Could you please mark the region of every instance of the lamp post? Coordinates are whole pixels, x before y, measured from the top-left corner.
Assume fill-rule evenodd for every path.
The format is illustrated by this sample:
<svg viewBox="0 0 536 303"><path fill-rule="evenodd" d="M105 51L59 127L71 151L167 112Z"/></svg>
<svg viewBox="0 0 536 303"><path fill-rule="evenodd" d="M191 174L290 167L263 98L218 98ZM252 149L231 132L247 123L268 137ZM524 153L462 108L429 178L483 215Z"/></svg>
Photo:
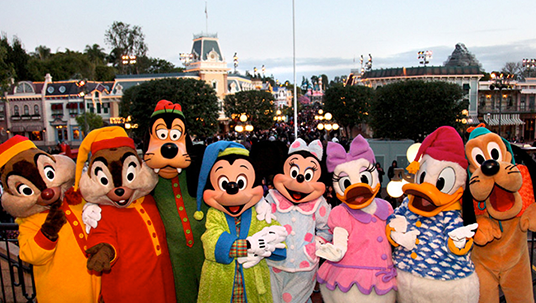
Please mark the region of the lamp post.
<svg viewBox="0 0 536 303"><path fill-rule="evenodd" d="M502 106L502 100L504 97L502 94L502 90L512 88L509 84L510 80L513 79L514 75L512 74L508 74L497 72L492 72L490 75L491 79L495 83L490 85L490 90L494 90L496 87L499 91L499 106L498 133L499 137L501 134L501 126Z"/></svg>
<svg viewBox="0 0 536 303"><path fill-rule="evenodd" d="M133 55L124 55L121 57L123 66L124 67L126 66L128 70L128 73L131 74L131 69L127 66L131 66L137 63L137 56Z"/></svg>
<svg viewBox="0 0 536 303"><path fill-rule="evenodd" d="M235 52L233 57L234 69L234 74L238 73L237 72L238 62L238 57L236 52Z"/></svg>
<svg viewBox="0 0 536 303"><path fill-rule="evenodd" d="M536 67L536 59L523 59L522 62L523 67L526 67L527 69L527 77L530 77L530 73L531 69L532 68Z"/></svg>
<svg viewBox="0 0 536 303"><path fill-rule="evenodd" d="M321 131L325 129L328 132L332 130L336 131L339 129L339 125L335 122L331 122L332 116L332 114L328 112L324 113L322 109L318 110L318 115L315 115L315 120L318 121L317 128L317 129Z"/></svg>
<svg viewBox="0 0 536 303"><path fill-rule="evenodd" d="M422 63L425 68L427 63L428 65L430 59L432 58L432 51L428 50L424 51L420 51L419 50L418 55L419 62L421 65Z"/></svg>

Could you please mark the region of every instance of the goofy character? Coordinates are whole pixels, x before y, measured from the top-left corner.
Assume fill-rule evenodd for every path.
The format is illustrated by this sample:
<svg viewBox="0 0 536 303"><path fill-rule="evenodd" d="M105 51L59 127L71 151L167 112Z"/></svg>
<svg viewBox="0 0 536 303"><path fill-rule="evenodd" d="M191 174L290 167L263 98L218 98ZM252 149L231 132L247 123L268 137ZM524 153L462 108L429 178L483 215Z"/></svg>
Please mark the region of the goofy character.
<svg viewBox="0 0 536 303"><path fill-rule="evenodd" d="M206 231L201 238L203 243L206 259L203 265L198 302L224 303L229 302L272 302L272 293L270 289L270 276L265 257L277 260L285 259L286 253L283 242L287 234L286 230L275 221L270 224L264 221L257 220L254 205L263 199L263 188L256 181L254 168L249 159L249 152L241 144L227 141L219 141L208 146L204 155L198 185L198 207L202 205L201 196L210 207L206 221Z"/></svg>

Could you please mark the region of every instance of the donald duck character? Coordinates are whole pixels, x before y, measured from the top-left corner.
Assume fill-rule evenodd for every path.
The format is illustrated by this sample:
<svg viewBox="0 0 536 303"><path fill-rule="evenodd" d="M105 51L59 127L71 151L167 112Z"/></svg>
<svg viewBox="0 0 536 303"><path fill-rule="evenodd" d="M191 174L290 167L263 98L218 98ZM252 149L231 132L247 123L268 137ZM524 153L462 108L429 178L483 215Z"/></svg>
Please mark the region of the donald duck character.
<svg viewBox="0 0 536 303"><path fill-rule="evenodd" d="M479 226L474 237L475 246L472 253L472 259L480 280L480 302L499 302L499 285L508 302L534 302L529 253L527 245L527 230L536 231L536 205L534 201L534 193L531 178L527 167L523 165L516 165L510 143L496 134L483 127L477 127L471 131L465 150L469 165L470 180L469 187L474 200L474 210Z"/></svg>
<svg viewBox="0 0 536 303"><path fill-rule="evenodd" d="M395 302L396 294L396 273L391 256L391 247L385 236L386 219L394 212L391 206L387 201L376 197L381 186L375 164L375 155L367 142L360 134L352 142L348 154L342 145L328 141L327 152L327 167L329 172L333 172L333 187L338 199L344 202L332 210L329 216L328 225L333 234L333 242L322 245L315 253L327 260L319 269L317 278L320 285L322 296L325 302Z"/></svg>
<svg viewBox="0 0 536 303"><path fill-rule="evenodd" d="M273 181L275 189L271 189L265 199L271 207L266 207L274 214L276 219L284 226L289 234L286 241L287 247L287 259L280 261L268 260L271 275L272 291L274 295L274 302L309 302L316 282L315 276L318 268L319 259L316 255L317 242L324 243L331 240L331 234L327 225L330 208L323 196L325 189L325 184L319 181L322 173L320 162L323 154L323 147L319 140L314 140L308 146L303 139L298 139L291 144L288 156L284 163L283 173L275 175ZM269 212L265 219L269 220L271 213ZM259 204L258 209L262 206L267 204Z"/></svg>
<svg viewBox="0 0 536 303"><path fill-rule="evenodd" d="M208 146L204 155L199 178L197 201L199 211L203 200L211 207L208 211L206 221L206 231L201 237L205 254L205 261L202 269L198 303L209 302L213 303L224 302L272 302L272 293L270 287L270 273L264 258L279 260L284 259L286 255L284 241L287 234L286 230L275 221L270 224L265 221L257 220L254 205L263 199L263 187L256 180L254 168L249 159L249 151L240 144L227 141L219 141Z"/></svg>
<svg viewBox="0 0 536 303"><path fill-rule="evenodd" d="M463 226L460 201L465 188L467 161L463 152L463 142L456 130L449 126L442 126L426 137L419 149L415 159L407 168L409 172L415 174L415 183L406 184L402 188L407 197L388 219L386 230L389 241L396 247L392 257L397 269L398 295L397 302L478 302L479 292L479 281L469 254L473 243L472 237L478 224Z"/></svg>

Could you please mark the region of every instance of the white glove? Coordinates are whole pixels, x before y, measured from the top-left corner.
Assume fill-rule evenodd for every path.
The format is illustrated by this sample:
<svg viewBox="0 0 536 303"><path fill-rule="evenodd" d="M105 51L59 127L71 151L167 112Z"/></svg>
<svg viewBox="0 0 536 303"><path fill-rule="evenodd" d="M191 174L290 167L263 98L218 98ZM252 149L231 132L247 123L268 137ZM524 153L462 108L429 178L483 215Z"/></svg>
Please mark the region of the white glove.
<svg viewBox="0 0 536 303"><path fill-rule="evenodd" d="M395 214L395 218L390 221L389 224L395 231L399 232L404 233L407 231L407 227L408 223L405 217L404 216L396 215Z"/></svg>
<svg viewBox="0 0 536 303"><path fill-rule="evenodd" d="M333 262L337 262L341 260L344 256L347 250L348 240L348 231L343 228L339 227L335 227L333 234L333 244L329 243L319 245L321 246L317 249L316 254L317 256Z"/></svg>
<svg viewBox="0 0 536 303"><path fill-rule="evenodd" d="M271 242L275 241L277 237L275 233L269 234L265 227L264 229L258 232L253 235L246 238L248 242L250 247L247 251L249 253L264 257L269 257L274 250L276 249L275 245L271 244Z"/></svg>
<svg viewBox="0 0 536 303"><path fill-rule="evenodd" d="M237 258L237 261L244 266L242 267L244 268L249 268L254 266L260 262L263 258L264 257L259 256L254 254L248 253L247 257L241 257Z"/></svg>
<svg viewBox="0 0 536 303"><path fill-rule="evenodd" d="M285 244L281 243L286 240L288 233L285 227L281 226L273 225L275 226L264 227L266 228L262 229L267 231L268 235L274 235L275 237L276 238L271 238L267 237L264 239L268 240L268 244L280 249L285 248Z"/></svg>
<svg viewBox="0 0 536 303"><path fill-rule="evenodd" d="M402 232L392 231L391 233L391 237L393 241L402 246L408 250L412 250L415 248L417 235L420 235L420 231L416 230L411 230L411 231L403 233Z"/></svg>
<svg viewBox="0 0 536 303"><path fill-rule="evenodd" d="M448 233L449 237L453 240L454 245L459 249L461 249L465 247L466 241L467 238L471 238L474 236L475 232L478 227L478 223L474 223L466 226L460 227Z"/></svg>
<svg viewBox="0 0 536 303"><path fill-rule="evenodd" d="M89 235L91 227L92 228L96 228L101 218L101 209L99 205L98 204L90 203L89 202L84 205L82 215L82 220L85 225L86 229L86 231Z"/></svg>
<svg viewBox="0 0 536 303"><path fill-rule="evenodd" d="M272 219L276 219L276 216L272 213L272 209L270 203L264 199L262 199L255 205L255 209L257 213L257 219L260 221L265 221L269 224L271 223Z"/></svg>

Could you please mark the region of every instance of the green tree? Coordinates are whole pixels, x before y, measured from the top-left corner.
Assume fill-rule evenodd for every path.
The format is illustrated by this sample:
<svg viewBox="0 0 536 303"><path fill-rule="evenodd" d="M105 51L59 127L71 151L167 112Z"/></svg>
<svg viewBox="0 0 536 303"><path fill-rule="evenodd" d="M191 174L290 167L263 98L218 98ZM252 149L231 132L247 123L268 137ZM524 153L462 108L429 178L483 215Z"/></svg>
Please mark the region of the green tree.
<svg viewBox="0 0 536 303"><path fill-rule="evenodd" d="M249 90L251 91L242 91L235 94L226 96L224 102L224 110L227 116L232 118L236 124L238 117L243 113L247 114L248 120L256 129L267 129L273 124L274 110L274 99L273 95L267 92L263 91Z"/></svg>
<svg viewBox="0 0 536 303"><path fill-rule="evenodd" d="M6 47L2 44L0 44L0 99L4 99L5 93L9 88L11 81L15 75L15 70L10 62L7 61L7 51Z"/></svg>
<svg viewBox="0 0 536 303"><path fill-rule="evenodd" d="M102 117L97 114L88 112L82 113L84 114L79 115L75 118L77 123L80 127L81 131L83 132L84 136L90 132L95 129L101 128L104 124Z"/></svg>
<svg viewBox="0 0 536 303"><path fill-rule="evenodd" d="M458 84L437 81L431 82L425 82L421 80L410 80L397 82L377 88L375 100L372 105L370 112L371 119L370 124L374 132L374 136L379 138L402 139L411 139L419 142L440 126L449 125L456 128L460 126L456 119L461 119L461 112L468 107L468 100L462 100L463 90Z"/></svg>
<svg viewBox="0 0 536 303"><path fill-rule="evenodd" d="M333 115L333 119L349 133L352 127L359 124L367 121L369 109L374 97L374 90L365 86L343 86L341 83L337 85L333 85L325 91L324 100L324 112L329 112Z"/></svg>
<svg viewBox="0 0 536 303"><path fill-rule="evenodd" d="M184 71L184 68L178 67L177 67L172 63L163 59L154 58L150 58L149 60L149 64L150 64L146 71L143 72L154 74L155 73L175 73Z"/></svg>
<svg viewBox="0 0 536 303"><path fill-rule="evenodd" d="M120 107L120 115L123 117L131 116L133 124L138 124L138 128L134 130L136 136L142 138L149 129L149 123L150 117L158 101L164 99L181 105L186 119L186 126L190 134L202 137L205 136L211 136L216 133L218 126L218 99L214 90L205 81L200 80L181 78L164 78L166 79L153 80L130 88L124 91L123 98Z"/></svg>
<svg viewBox="0 0 536 303"><path fill-rule="evenodd" d="M55 81L79 78L95 79L95 73L94 68L87 56L81 53L67 49L65 52L59 52L52 55L50 58L43 63L45 71L49 72Z"/></svg>
<svg viewBox="0 0 536 303"><path fill-rule="evenodd" d="M94 64L95 66L104 65L106 64L105 60L107 55L105 53L103 48L102 48L97 44L93 44L92 46L88 45L86 45L84 52L90 62Z"/></svg>
<svg viewBox="0 0 536 303"><path fill-rule="evenodd" d="M13 37L11 45L9 42L6 35L4 33L0 41L0 45L5 48L6 53L6 57L5 62L11 65L16 73L12 74L15 81L28 80L33 80L29 71L28 67L28 63L30 59L30 55L28 55L24 49L20 40L15 36Z"/></svg>
<svg viewBox="0 0 536 303"><path fill-rule="evenodd" d="M31 54L33 57L37 58L42 61L49 59L51 55L51 49L43 45L39 45L39 46L35 48L35 52Z"/></svg>
<svg viewBox="0 0 536 303"><path fill-rule="evenodd" d="M114 60L110 62L116 67L124 68L121 58L124 55L133 55L139 57L145 56L148 49L144 39L145 37L140 26L133 25L135 26L121 22L115 21L105 33L105 41L112 49L109 59Z"/></svg>

